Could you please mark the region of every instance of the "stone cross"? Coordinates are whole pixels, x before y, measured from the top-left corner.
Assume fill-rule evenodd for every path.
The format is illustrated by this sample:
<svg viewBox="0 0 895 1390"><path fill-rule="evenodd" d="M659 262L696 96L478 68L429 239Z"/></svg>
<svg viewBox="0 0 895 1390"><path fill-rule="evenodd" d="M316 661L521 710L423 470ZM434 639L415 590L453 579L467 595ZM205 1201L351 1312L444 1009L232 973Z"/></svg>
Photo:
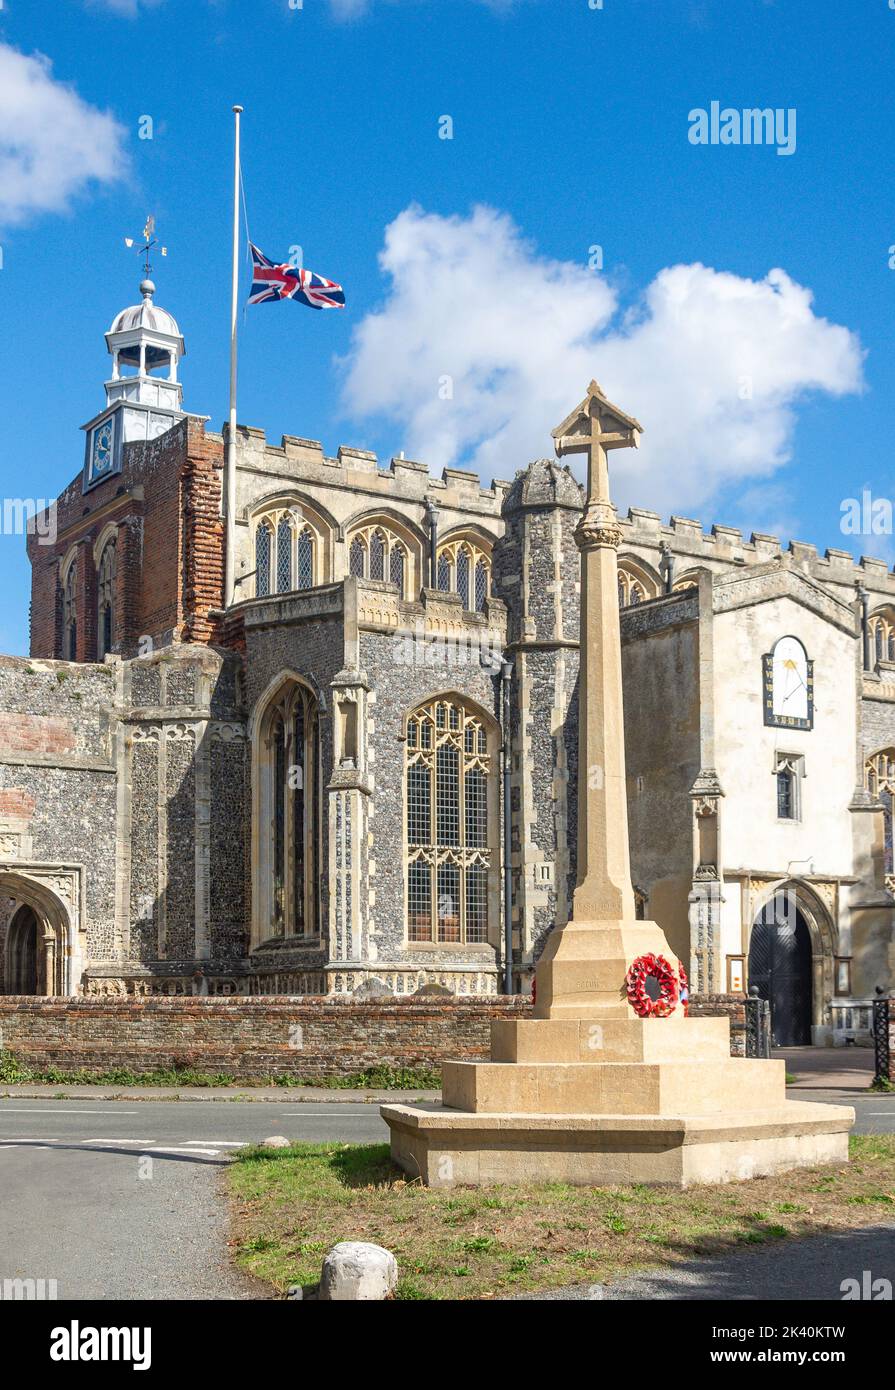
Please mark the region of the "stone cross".
<svg viewBox="0 0 895 1390"><path fill-rule="evenodd" d="M582 558L579 699L578 800L578 878L573 901L573 920L580 922L632 922L635 916L628 841L619 615L617 553L621 532L609 490L608 451L618 448L637 447L642 426L608 400L596 382L591 382L586 398L553 432L557 457L584 452L589 457L585 512L575 532Z"/></svg>

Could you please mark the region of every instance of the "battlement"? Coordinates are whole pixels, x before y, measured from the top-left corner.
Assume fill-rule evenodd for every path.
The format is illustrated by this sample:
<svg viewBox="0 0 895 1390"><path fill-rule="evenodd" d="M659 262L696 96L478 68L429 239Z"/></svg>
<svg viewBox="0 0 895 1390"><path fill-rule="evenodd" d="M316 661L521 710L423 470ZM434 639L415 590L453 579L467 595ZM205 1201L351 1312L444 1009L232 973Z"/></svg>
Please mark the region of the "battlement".
<svg viewBox="0 0 895 1390"><path fill-rule="evenodd" d="M343 444L339 446L335 456L327 455L321 441L283 434L279 446L269 442L263 429L240 425L237 432L237 467L302 482L324 483L329 487L369 491L395 502L420 502L428 499L441 506L480 511L485 516L496 518L500 516L503 499L510 486L507 480L492 480L487 488L475 472L445 466L440 477L432 476L424 463L395 455L384 468L374 452ZM219 436L206 437L224 440L224 432Z"/></svg>
<svg viewBox="0 0 895 1390"><path fill-rule="evenodd" d="M665 525L658 513L633 506L621 520L622 534L621 554L629 553L647 562L657 571L661 550L666 546L678 561L675 572L676 583L694 569L703 567L720 574L731 568L762 564L778 558L803 570L818 582L853 591L859 584L880 599L895 599L895 574L881 558L863 555L857 563L850 551L829 547L820 555L815 544L793 539L785 547L777 536L753 531L747 541L739 528L715 523L707 533L701 521L673 515ZM839 600L850 601L853 593L838 592Z"/></svg>

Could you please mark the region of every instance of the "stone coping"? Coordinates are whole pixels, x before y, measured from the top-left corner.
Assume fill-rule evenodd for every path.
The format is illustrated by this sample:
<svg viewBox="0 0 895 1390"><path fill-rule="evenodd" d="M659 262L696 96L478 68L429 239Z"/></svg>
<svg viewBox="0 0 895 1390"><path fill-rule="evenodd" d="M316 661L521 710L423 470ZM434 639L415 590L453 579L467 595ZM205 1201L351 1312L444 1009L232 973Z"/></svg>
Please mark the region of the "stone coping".
<svg viewBox="0 0 895 1390"><path fill-rule="evenodd" d="M600 1134L630 1139L641 1136L655 1147L663 1143L672 1146L816 1133L837 1133L850 1130L855 1120L855 1110L846 1106L789 1101L763 1111L702 1116L558 1115L464 1112L433 1104L414 1105L384 1104L381 1116L390 1124L422 1133L448 1132L454 1137L476 1131L507 1135L518 1131L530 1136L542 1135L546 1143L560 1134L583 1139Z"/></svg>

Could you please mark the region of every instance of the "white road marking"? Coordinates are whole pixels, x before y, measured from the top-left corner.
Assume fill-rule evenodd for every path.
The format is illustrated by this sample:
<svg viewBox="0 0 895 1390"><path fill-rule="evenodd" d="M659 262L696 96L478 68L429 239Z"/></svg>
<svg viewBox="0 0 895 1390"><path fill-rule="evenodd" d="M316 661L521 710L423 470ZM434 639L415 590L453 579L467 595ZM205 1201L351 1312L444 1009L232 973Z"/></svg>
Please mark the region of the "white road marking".
<svg viewBox="0 0 895 1390"><path fill-rule="evenodd" d="M305 1110L294 1112L281 1112L280 1117L299 1117L303 1116L318 1117L330 1117L340 1119L366 1119L372 1113L378 1117L378 1111L372 1108L362 1115L352 1112L340 1112L335 1114L330 1110L313 1111Z"/></svg>
<svg viewBox="0 0 895 1390"><path fill-rule="evenodd" d="M192 1140L184 1141L187 1146L192 1146L196 1145L201 1146L232 1147L244 1147L251 1143L251 1141L242 1140L238 1141L224 1141L209 1139L205 1140Z"/></svg>
<svg viewBox="0 0 895 1390"><path fill-rule="evenodd" d="M134 1145L142 1145L153 1144L157 1141L151 1138L142 1139L134 1138L92 1137L86 1139L74 1141L86 1144L111 1144Z"/></svg>
<svg viewBox="0 0 895 1390"><path fill-rule="evenodd" d="M145 1152L149 1154L158 1153L183 1153L192 1156L204 1156L215 1157L219 1156L219 1151L211 1148L205 1149L193 1148L189 1148L185 1146L147 1146Z"/></svg>
<svg viewBox="0 0 895 1390"><path fill-rule="evenodd" d="M101 1115L108 1116L110 1110L86 1110L79 1108L67 1111L54 1107L52 1111L41 1109L8 1107L0 1102L0 1118L4 1114L12 1113L38 1115L50 1114L67 1116L76 1115ZM114 1114L119 1115L125 1114L129 1115L138 1114L136 1110L116 1110Z"/></svg>

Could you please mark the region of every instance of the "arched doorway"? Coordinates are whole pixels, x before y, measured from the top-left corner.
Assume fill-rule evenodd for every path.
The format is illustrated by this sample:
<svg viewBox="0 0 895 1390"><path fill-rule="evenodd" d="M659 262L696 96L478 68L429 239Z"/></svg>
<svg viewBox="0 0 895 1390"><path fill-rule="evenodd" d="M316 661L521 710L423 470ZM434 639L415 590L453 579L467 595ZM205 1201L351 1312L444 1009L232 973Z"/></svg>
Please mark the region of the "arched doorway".
<svg viewBox="0 0 895 1390"><path fill-rule="evenodd" d="M9 924L6 957L6 992L12 995L35 995L43 992L39 987L39 981L41 961L43 932L35 912L29 905L22 905L15 912Z"/></svg>
<svg viewBox="0 0 895 1390"><path fill-rule="evenodd" d="M813 1010L813 958L811 934L808 924L792 892L776 892L764 906L753 925L750 941L748 969L749 987L756 987L760 997L770 1002L772 1035L775 1045L780 1047L810 1045Z"/></svg>

